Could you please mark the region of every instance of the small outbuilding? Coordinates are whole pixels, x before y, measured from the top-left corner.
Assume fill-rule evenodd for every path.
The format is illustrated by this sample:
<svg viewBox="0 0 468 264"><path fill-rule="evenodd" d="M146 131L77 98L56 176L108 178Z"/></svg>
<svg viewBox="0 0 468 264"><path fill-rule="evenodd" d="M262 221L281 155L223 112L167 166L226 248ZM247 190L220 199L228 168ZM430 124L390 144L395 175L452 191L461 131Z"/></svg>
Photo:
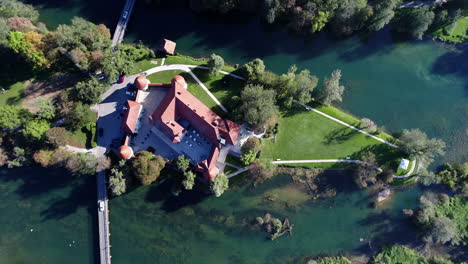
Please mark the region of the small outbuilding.
<svg viewBox="0 0 468 264"><path fill-rule="evenodd" d="M161 44L160 50L165 53L170 55L174 55L175 50L176 46L176 43L170 40L164 39L163 40Z"/></svg>
<svg viewBox="0 0 468 264"><path fill-rule="evenodd" d="M409 160L405 159L401 159L401 161L399 167L399 168L403 170L407 170L409 165Z"/></svg>

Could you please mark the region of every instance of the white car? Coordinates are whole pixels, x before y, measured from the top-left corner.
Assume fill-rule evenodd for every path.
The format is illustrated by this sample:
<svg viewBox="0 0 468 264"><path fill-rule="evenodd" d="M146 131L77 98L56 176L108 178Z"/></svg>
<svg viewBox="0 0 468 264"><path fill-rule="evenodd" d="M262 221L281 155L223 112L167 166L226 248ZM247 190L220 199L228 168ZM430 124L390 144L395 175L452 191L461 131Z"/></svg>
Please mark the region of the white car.
<svg viewBox="0 0 468 264"><path fill-rule="evenodd" d="M103 201L99 201L98 204L98 209L100 212L104 211L104 202Z"/></svg>
<svg viewBox="0 0 468 264"><path fill-rule="evenodd" d="M128 11L125 11L123 14L123 19L127 19L128 13Z"/></svg>

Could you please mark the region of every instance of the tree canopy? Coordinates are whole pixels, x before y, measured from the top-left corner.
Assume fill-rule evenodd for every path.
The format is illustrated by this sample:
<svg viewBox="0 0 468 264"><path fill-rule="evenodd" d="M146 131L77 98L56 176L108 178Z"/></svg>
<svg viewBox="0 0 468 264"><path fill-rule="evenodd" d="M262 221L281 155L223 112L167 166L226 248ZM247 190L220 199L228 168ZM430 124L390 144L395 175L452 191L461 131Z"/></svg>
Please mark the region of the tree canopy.
<svg viewBox="0 0 468 264"><path fill-rule="evenodd" d="M228 188L229 186L229 180L226 176L225 174L221 173L222 174L218 174L214 179L210 181L210 189L213 194L217 197L221 196Z"/></svg>
<svg viewBox="0 0 468 264"><path fill-rule="evenodd" d="M430 164L437 155L443 155L445 147L445 142L439 139L429 139L425 133L418 129L413 129L409 130L405 129L399 139L399 145L402 150L413 159L417 159L421 162L426 166Z"/></svg>
<svg viewBox="0 0 468 264"><path fill-rule="evenodd" d="M39 107L39 109L38 116L43 119L51 120L55 117L56 111L55 107L53 104L52 100L48 99L39 99L38 101Z"/></svg>
<svg viewBox="0 0 468 264"><path fill-rule="evenodd" d="M146 151L142 151L135 154L135 158L132 163L133 170L134 174L139 181L143 185L148 185L156 181L159 176L161 171L164 167L166 162L164 160L161 156L155 156L150 152Z"/></svg>
<svg viewBox="0 0 468 264"><path fill-rule="evenodd" d="M329 105L334 101L342 101L342 95L344 91L344 86L340 85L341 74L341 70L337 69L337 70L333 71L330 78L325 79L323 87L319 94L319 100L324 104Z"/></svg>
<svg viewBox="0 0 468 264"><path fill-rule="evenodd" d="M262 86L258 85L247 85L241 93L241 105L238 109L247 123L256 129L264 129L269 120L275 116L277 112L277 109L275 105L275 92L271 90L265 90Z"/></svg>
<svg viewBox="0 0 468 264"><path fill-rule="evenodd" d="M208 66L210 69L210 73L214 75L217 75L224 65L224 60L221 56L214 54L213 53L210 57L210 58L208 61Z"/></svg>
<svg viewBox="0 0 468 264"><path fill-rule="evenodd" d="M0 128L1 130L6 129L14 129L20 126L25 122L30 119L32 115L25 109L13 106L0 106Z"/></svg>
<svg viewBox="0 0 468 264"><path fill-rule="evenodd" d="M186 190L192 190L194 185L195 185L195 180L196 176L191 170L185 172L184 171L182 184Z"/></svg>
<svg viewBox="0 0 468 264"><path fill-rule="evenodd" d="M79 82L74 86L72 94L75 100L79 101L85 104L94 104L99 102L101 94L104 93L108 86L104 83L102 83L95 78L90 78Z"/></svg>
<svg viewBox="0 0 468 264"><path fill-rule="evenodd" d="M122 172L115 168L111 169L111 174L109 178L109 186L111 190L113 195L118 196L119 196L126 192L126 182Z"/></svg>
<svg viewBox="0 0 468 264"><path fill-rule="evenodd" d="M39 17L39 12L31 5L22 3L22 2L15 0L0 0L0 16L3 17L7 18L14 17L23 17L28 19L33 22L37 22L37 21Z"/></svg>

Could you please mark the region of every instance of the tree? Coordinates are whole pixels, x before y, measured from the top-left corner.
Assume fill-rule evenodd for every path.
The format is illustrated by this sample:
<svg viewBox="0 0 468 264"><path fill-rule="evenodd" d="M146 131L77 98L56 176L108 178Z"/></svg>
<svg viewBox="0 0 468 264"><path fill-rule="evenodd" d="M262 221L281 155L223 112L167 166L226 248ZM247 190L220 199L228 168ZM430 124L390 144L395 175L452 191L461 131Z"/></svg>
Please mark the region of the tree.
<svg viewBox="0 0 468 264"><path fill-rule="evenodd" d="M394 172L392 169L386 168L387 169L383 169L383 171L377 175L377 179L382 183L384 184L388 184L392 183L394 179L393 174L394 176Z"/></svg>
<svg viewBox="0 0 468 264"><path fill-rule="evenodd" d="M319 31L327 24L330 14L329 12L325 11L318 11L316 15L313 17L312 24L312 30L311 28L312 33L318 32Z"/></svg>
<svg viewBox="0 0 468 264"><path fill-rule="evenodd" d="M264 63L261 59L257 58L243 65L241 69L242 73L247 79L250 82L258 80L261 78L265 71L265 67Z"/></svg>
<svg viewBox="0 0 468 264"><path fill-rule="evenodd" d="M410 11L405 13L401 13L397 18L395 22L395 26L396 30L403 32L408 32L413 38L417 39L421 39L424 34L428 29L434 19L435 15L433 11L427 6L418 8L414 8Z"/></svg>
<svg viewBox="0 0 468 264"><path fill-rule="evenodd" d="M312 97L312 93L318 83L318 79L316 76L309 74L311 73L307 70L302 70L299 74L295 75L295 88L293 91L293 98L300 103L305 104L310 102Z"/></svg>
<svg viewBox="0 0 468 264"><path fill-rule="evenodd" d="M48 167L50 164L51 166L51 161L54 154L54 151L52 150L40 150L36 152L35 152L33 156L34 161L39 164L43 167Z"/></svg>
<svg viewBox="0 0 468 264"><path fill-rule="evenodd" d="M268 121L269 120L276 115L277 109L275 105L275 92L271 90L264 90L262 86L258 85L247 85L241 93L241 105L238 109L247 123L256 129L264 129Z"/></svg>
<svg viewBox="0 0 468 264"><path fill-rule="evenodd" d="M26 18L22 17L11 17L9 18L8 19L8 23L12 31L17 31L25 33L35 30L36 28L30 20Z"/></svg>
<svg viewBox="0 0 468 264"><path fill-rule="evenodd" d="M361 161L364 163L358 163L354 175L354 180L356 184L357 184L359 188L365 188L372 184L376 183L377 179L376 160L375 156L376 155L371 152L364 152L361 156Z"/></svg>
<svg viewBox="0 0 468 264"><path fill-rule="evenodd" d="M254 136L252 136L247 139L247 140L241 147L241 151L242 153L246 153L250 151L252 151L256 152L260 151L262 147L261 142L259 138Z"/></svg>
<svg viewBox="0 0 468 264"><path fill-rule="evenodd" d="M23 17L28 19L33 22L37 22L37 21L39 17L39 12L31 5L22 3L22 2L15 0L0 0L0 16L3 17L7 18L14 17Z"/></svg>
<svg viewBox="0 0 468 264"><path fill-rule="evenodd" d="M0 130L9 129L13 129L17 128L30 119L32 115L25 109L13 106L0 106Z"/></svg>
<svg viewBox="0 0 468 264"><path fill-rule="evenodd" d="M66 115L66 126L71 130L76 130L81 128L86 124L94 121L88 113L89 111L89 106L81 103L82 102L77 102L79 103L74 104L72 109L67 112Z"/></svg>
<svg viewBox="0 0 468 264"><path fill-rule="evenodd" d="M119 47L114 53L109 49L105 51L103 60L102 61L102 69L103 73L107 75L112 82L117 79L119 75L128 73L132 70L133 66L132 54L127 54L127 52Z"/></svg>
<svg viewBox="0 0 468 264"><path fill-rule="evenodd" d="M264 7L265 18L268 23L271 24L275 21L277 14L279 10L280 4L279 0L265 0L263 9Z"/></svg>
<svg viewBox="0 0 468 264"><path fill-rule="evenodd" d="M464 162L466 163L458 164L459 163L451 164L445 163L442 168L437 174L441 181L443 183L449 186L453 190L462 190L468 186L468 162Z"/></svg>
<svg viewBox="0 0 468 264"><path fill-rule="evenodd" d="M252 150L249 150L241 155L240 159L245 166L246 164L246 166L250 164L254 161L257 156L257 153L259 153Z"/></svg>
<svg viewBox="0 0 468 264"><path fill-rule="evenodd" d="M185 171L183 175L184 177L182 184L186 190L192 190L195 183L195 180L196 176L193 172L189 170L190 171Z"/></svg>
<svg viewBox="0 0 468 264"><path fill-rule="evenodd" d="M0 46L7 46L8 44L8 39L9 33L11 29L6 19L0 17Z"/></svg>
<svg viewBox="0 0 468 264"><path fill-rule="evenodd" d="M373 1L376 3L374 9L374 14L371 18L370 20L369 29L372 31L377 31L381 29L387 24L391 21L395 14L395 10L399 4L400 4L401 0L376 0L378 1Z"/></svg>
<svg viewBox="0 0 468 264"><path fill-rule="evenodd" d="M27 137L36 140L41 140L45 134L47 130L51 129L50 128L50 124L48 121L39 119L35 119L30 122L26 123L24 127L23 134Z"/></svg>
<svg viewBox="0 0 468 264"><path fill-rule="evenodd" d="M66 129L62 127L54 127L47 130L47 132L45 134L48 142L57 147L65 145L67 141L68 133Z"/></svg>
<svg viewBox="0 0 468 264"><path fill-rule="evenodd" d="M363 118L360 120L363 128L367 130L370 134L376 133L377 129L377 125L371 120L367 118Z"/></svg>
<svg viewBox="0 0 468 264"><path fill-rule="evenodd" d="M190 160L183 155L179 155L175 163L176 163L176 167L180 170L184 172L188 169L190 162Z"/></svg>
<svg viewBox="0 0 468 264"><path fill-rule="evenodd" d="M229 186L229 180L226 176L225 174L221 173L222 174L218 174L214 179L210 181L210 189L213 194L217 197L221 196L228 188Z"/></svg>
<svg viewBox="0 0 468 264"><path fill-rule="evenodd" d="M77 100L85 104L94 104L99 102L101 94L105 92L107 85L98 81L96 78L89 78L89 79L76 83L73 89L73 97Z"/></svg>
<svg viewBox="0 0 468 264"><path fill-rule="evenodd" d="M84 153L78 153L70 155L66 161L65 166L70 172L76 175L92 175L96 173L97 161L96 157L92 154Z"/></svg>
<svg viewBox="0 0 468 264"><path fill-rule="evenodd" d="M4 166L4 165L8 164L8 156L4 149L1 146L0 148L0 167Z"/></svg>
<svg viewBox="0 0 468 264"><path fill-rule="evenodd" d="M15 146L13 149L13 155L14 159L8 161L8 168L19 167L23 166L28 164L28 160L26 157L26 150L22 148L18 147Z"/></svg>
<svg viewBox="0 0 468 264"><path fill-rule="evenodd" d="M412 159L418 159L423 165L428 166L432 162L435 156L444 154L445 142L439 139L428 139L427 135L423 132L418 129L406 130L406 128L403 132L398 144L403 151Z"/></svg>
<svg viewBox="0 0 468 264"><path fill-rule="evenodd" d="M222 57L218 55L214 54L213 53L210 57L210 58L208 61L208 66L210 69L210 73L216 76L222 68L224 65L224 61Z"/></svg>
<svg viewBox="0 0 468 264"><path fill-rule="evenodd" d="M132 163L133 171L136 177L142 185L148 185L156 181L165 165L164 159L160 156L155 156L150 152L146 151L143 151L136 153L135 158Z"/></svg>
<svg viewBox="0 0 468 264"><path fill-rule="evenodd" d="M74 17L71 21L71 25L58 25L56 32L56 39L59 46L64 48L70 51L76 49L77 49L83 52L89 52L97 50L101 50L103 51L109 49L111 45L111 41L108 34L102 28L102 26L98 26L82 18Z"/></svg>
<svg viewBox="0 0 468 264"><path fill-rule="evenodd" d="M118 196L119 196L126 192L126 182L122 172L115 168L111 169L111 174L109 178L109 186L111 190L113 195Z"/></svg>
<svg viewBox="0 0 468 264"><path fill-rule="evenodd" d="M42 99L42 98L38 100L39 107L39 111L38 114L39 118L48 119L46 120L51 120L55 117L55 113L56 111L55 107L50 99Z"/></svg>
<svg viewBox="0 0 468 264"><path fill-rule="evenodd" d="M254 181L254 185L256 185L265 181L273 177L276 173L276 171L277 167L273 163L266 161L268 162L253 161L249 166L249 172L251 176L255 179Z"/></svg>
<svg viewBox="0 0 468 264"><path fill-rule="evenodd" d="M41 35L35 32L30 32L25 34L21 32L13 32L13 31L9 33L8 41L9 39L9 46L15 53L19 54L23 57L30 63L32 64L34 68L41 68L45 67L45 68L49 67L49 63L44 54L43 51L38 48L40 47L35 46L32 39L39 38L39 43L41 40L43 35Z"/></svg>
<svg viewBox="0 0 468 264"><path fill-rule="evenodd" d="M427 234L423 238L425 242L434 243L439 243L443 244L452 240L457 236L457 228L454 222L442 214L441 216L436 217L433 221L432 226Z"/></svg>
<svg viewBox="0 0 468 264"><path fill-rule="evenodd" d="M324 80L324 85L321 92L319 96L319 100L324 104L329 105L334 101L342 101L342 95L344 91L344 86L340 85L341 72L342 71L338 69L333 72L332 71L331 77Z"/></svg>

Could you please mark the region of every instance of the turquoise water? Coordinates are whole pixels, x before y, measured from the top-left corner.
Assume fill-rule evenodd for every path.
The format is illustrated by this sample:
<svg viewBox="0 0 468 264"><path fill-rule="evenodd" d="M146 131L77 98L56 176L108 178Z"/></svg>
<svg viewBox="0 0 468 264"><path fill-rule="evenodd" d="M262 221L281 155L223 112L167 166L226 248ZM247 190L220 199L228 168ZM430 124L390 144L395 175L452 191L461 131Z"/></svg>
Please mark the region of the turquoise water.
<svg viewBox="0 0 468 264"><path fill-rule="evenodd" d="M75 179L64 170L50 169L44 169L37 167L10 169L0 168L0 263L12 264L29 263L92 263L96 260L97 243L93 233L97 227L95 179L91 177L86 179Z"/></svg>
<svg viewBox="0 0 468 264"><path fill-rule="evenodd" d="M369 243L374 248L386 243L403 242L414 239L409 222L401 213L401 209L414 207L422 190L418 187L407 190L398 190L392 200L382 209L371 209L369 191L355 190L349 180L350 175L346 173L331 173L325 176L338 183L338 195L333 198L304 201L304 193L295 187L288 176L279 176L255 189L249 186L230 190L219 199L197 192L187 192L178 197L170 196L170 183L137 188L110 202L113 263L285 263L304 255L334 254L348 252L357 254L369 251ZM342 69L344 83L347 88L343 103L339 106L355 115L369 117L392 132L397 132L404 128L421 128L430 135L442 138L449 143L446 160L467 161L468 137L468 83L468 46L450 46L431 41L409 42L398 41L387 29L369 36L359 36L342 40L332 40L324 33L313 38L303 39L278 29L267 27L250 18L228 17L224 20L197 17L185 10L156 9L139 2L128 29L127 41L141 40L154 46L161 37L176 40L178 52L194 56L206 56L213 52L220 54L231 63L243 63L255 57L263 58L269 69L279 73L286 71L291 64L297 64L300 69L307 68L322 79L336 68ZM14 170L0 169L1 206L0 229L0 263L94 263L96 259L95 178L73 180L63 171L26 168ZM97 23L104 23L111 27L117 22L123 1L34 0L30 2L44 4L41 19L51 27L68 22L72 16L81 15ZM257 216L263 215L267 211L280 218L288 217L295 226L292 237L283 237L275 241L265 240L266 233L251 226L250 222ZM289 199L303 201L287 206L280 202L269 202L265 196L272 193L288 194Z"/></svg>

